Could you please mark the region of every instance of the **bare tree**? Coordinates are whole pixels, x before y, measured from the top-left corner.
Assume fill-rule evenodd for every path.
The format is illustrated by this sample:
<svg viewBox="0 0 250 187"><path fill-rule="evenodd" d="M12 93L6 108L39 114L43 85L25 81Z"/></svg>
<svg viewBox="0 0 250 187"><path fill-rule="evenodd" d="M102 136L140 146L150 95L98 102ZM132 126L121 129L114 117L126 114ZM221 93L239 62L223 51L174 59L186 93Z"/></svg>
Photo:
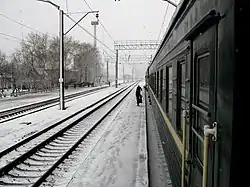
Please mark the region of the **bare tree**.
<svg viewBox="0 0 250 187"><path fill-rule="evenodd" d="M47 87L48 82L49 82L46 70L48 61L48 54L49 44L48 35L44 34L30 33L26 38L26 40L21 43L21 51L23 60L23 64L26 68L26 75L29 81L29 87L32 88L38 89L39 88L43 88Z"/></svg>
<svg viewBox="0 0 250 187"><path fill-rule="evenodd" d="M52 88L58 86L59 70L59 65L60 57L59 53L60 49L59 44L59 38L57 37L50 39L48 34L40 34L32 32L21 42L21 48L17 50L10 56L10 60L8 62L6 55L0 51L0 74L7 73L11 75L13 87L16 87L32 89L44 89L49 87ZM88 82L94 82L95 79L96 69L100 69L100 52L90 44L86 43L82 43L70 37L65 37L64 46L65 72L65 82L68 83L73 82L77 83Z"/></svg>
<svg viewBox="0 0 250 187"><path fill-rule="evenodd" d="M6 73L7 63L7 59L6 54L1 51L0 52L0 85L2 90L6 85Z"/></svg>
<svg viewBox="0 0 250 187"><path fill-rule="evenodd" d="M25 68L23 63L22 54L20 50L15 50L15 52L13 52L10 58L11 58L11 63L13 82L13 87L16 88L16 87L21 89L23 88L23 84L26 77L25 76Z"/></svg>
<svg viewBox="0 0 250 187"><path fill-rule="evenodd" d="M89 82L94 82L95 78L94 75L95 75L97 70L100 63L100 54L98 50L91 45L89 44L83 43L79 45L77 56L76 54L75 59L74 66L75 64L75 69L78 69L79 75L79 81L81 82L85 82L87 78L88 83Z"/></svg>

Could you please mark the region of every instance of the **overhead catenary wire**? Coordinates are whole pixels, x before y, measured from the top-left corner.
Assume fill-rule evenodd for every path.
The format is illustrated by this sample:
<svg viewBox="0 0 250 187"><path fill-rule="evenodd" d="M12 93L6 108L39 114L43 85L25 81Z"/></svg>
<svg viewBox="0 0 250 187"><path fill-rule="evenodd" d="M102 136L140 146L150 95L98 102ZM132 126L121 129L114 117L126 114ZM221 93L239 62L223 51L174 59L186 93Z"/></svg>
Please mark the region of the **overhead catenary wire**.
<svg viewBox="0 0 250 187"><path fill-rule="evenodd" d="M21 38L15 37L17 36L12 36L12 35L1 32L0 31L0 35L8 37L16 40L21 41L19 42L26 41ZM107 48L112 52L115 53L113 50L108 47L98 39L96 40L99 42ZM82 29L93 37L95 37L80 25L77 26L81 26L79 27L82 28ZM105 51L106 54L112 59L113 59L115 58L110 55ZM76 21L71 18L71 19L74 23ZM4 39L9 39L7 38L6 38ZM13 39L12 41L14 41Z"/></svg>
<svg viewBox="0 0 250 187"><path fill-rule="evenodd" d="M24 24L21 22L15 20L1 13L0 12L0 16L1 16L13 22L15 22L15 23L27 28L34 31L44 34L47 34L36 29ZM55 36L49 35L47 35L53 38Z"/></svg>
<svg viewBox="0 0 250 187"><path fill-rule="evenodd" d="M3 38L7 40L10 40L9 38L12 38L12 40L10 41L12 41L16 42L21 41L19 42L26 41L22 39L8 34L0 32L0 35L5 36ZM113 61L114 59L115 58L110 55L104 50L103 50L106 55L109 56ZM8 38L6 37L10 37Z"/></svg>
<svg viewBox="0 0 250 187"><path fill-rule="evenodd" d="M113 60L116 58L114 57L113 57L110 55L104 50L102 51Z"/></svg>
<svg viewBox="0 0 250 187"><path fill-rule="evenodd" d="M4 38L9 40L10 39L6 38L7 37L14 39L15 39L16 43L18 41L23 42L27 42L33 44L33 43L27 40L25 40L21 38L8 34L0 32L0 35L5 36L7 36L2 38ZM13 39L12 41L14 41Z"/></svg>
<svg viewBox="0 0 250 187"><path fill-rule="evenodd" d="M81 28L95 39L105 47L111 51L111 52L115 54L115 52L102 42L98 39L96 38L98 37L93 36L90 32L85 29L79 24L77 25ZM111 38L113 40L112 36L111 36L101 22L100 21L98 17L98 20L104 29L108 34ZM87 5L90 10L93 11L93 10L87 2L88 1L84 0L86 5ZM76 23L76 21L67 14L65 15L74 22ZM112 60L113 58L109 55L108 55L107 51L106 53L107 55L111 57Z"/></svg>
<svg viewBox="0 0 250 187"><path fill-rule="evenodd" d="M68 1L66 0L66 9L68 13Z"/></svg>
<svg viewBox="0 0 250 187"><path fill-rule="evenodd" d="M93 35L87 30L79 24L77 24L78 26L88 34L98 41L98 42L108 49L110 51L115 54L116 53L105 44L96 37ZM77 21L75 21L72 17L67 14L65 14L69 19L75 23L77 23Z"/></svg>
<svg viewBox="0 0 250 187"><path fill-rule="evenodd" d="M34 28L29 26L29 25L24 24L21 22L15 20L1 13L0 12L0 16L1 16L13 22L29 29L39 33L46 34L46 33L40 31ZM9 35L5 33L0 33L2 35L15 39L19 41L24 41L23 39L10 35ZM115 51L111 49L101 41L97 38L96 39L96 40L110 51L115 54ZM103 28L112 40L114 41L113 37L110 34L105 27L100 21L99 18L98 20ZM85 29L79 24L78 25L79 27L87 33L94 38L95 38L90 32ZM76 21L67 14L64 14L72 21L76 23ZM88 4L86 1L87 0L84 0L88 7L93 11L93 10ZM66 0L66 7L68 11L68 3ZM106 52L107 55L111 57L111 59L115 59L114 58L107 54L109 53ZM48 35L48 36L53 37L55 36Z"/></svg>
<svg viewBox="0 0 250 187"><path fill-rule="evenodd" d="M2 38L9 41L15 42L20 44L20 42L18 40L9 38L3 36L3 37L0 36Z"/></svg>
<svg viewBox="0 0 250 187"><path fill-rule="evenodd" d="M161 27L158 37L157 41L158 40L159 40L161 32L163 28L165 21L168 10L169 6L169 4L168 2L166 8L163 21Z"/></svg>
<svg viewBox="0 0 250 187"><path fill-rule="evenodd" d="M112 40L114 43L114 41L113 37L112 37L104 26L99 19L98 17L98 22L99 20L100 24L109 36ZM86 0L84 0L85 3L92 12L93 10ZM120 51L126 56L127 55L124 51ZM166 14L164 17L164 21L163 24L165 21ZM167 10L166 11L167 13Z"/></svg>
<svg viewBox="0 0 250 187"><path fill-rule="evenodd" d="M1 13L0 12L0 16L4 17L9 20L18 24L22 26L37 32L45 34L45 33L42 32L36 29L24 24L9 17ZM21 38L20 38L4 33L0 32L0 35L5 36L4 39L11 40L7 38L6 37L8 37L14 39L16 39L11 41L13 41L18 40L15 42L20 41L20 42L24 41L26 41ZM115 52L102 42L97 38L96 38L98 42L99 42L105 47L111 51L111 52L115 54ZM80 25L78 25L78 26L94 38L95 38L90 32L85 29ZM68 15L66 13L65 15L72 21L76 23L76 21ZM110 55L105 51L106 54L112 59L113 59L115 58Z"/></svg>
<svg viewBox="0 0 250 187"><path fill-rule="evenodd" d="M0 32L0 35L6 36L20 41L24 41L22 39L8 34Z"/></svg>
<svg viewBox="0 0 250 187"><path fill-rule="evenodd" d="M99 20L100 24L105 31L114 43L114 41L115 41L113 37L111 35L107 30L98 17L98 22ZM85 3L92 12L93 10L86 0L84 0ZM126 55L127 55L123 50L122 52Z"/></svg>
<svg viewBox="0 0 250 187"><path fill-rule="evenodd" d="M104 26L99 19L98 17L98 21L99 21L101 26L102 26L105 31L114 42L114 39L113 38ZM86 5L87 5L90 10L93 11L93 10L87 2L88 1L84 0Z"/></svg>
<svg viewBox="0 0 250 187"><path fill-rule="evenodd" d="M92 9L86 0L84 0L86 5L87 5L90 10L92 10Z"/></svg>

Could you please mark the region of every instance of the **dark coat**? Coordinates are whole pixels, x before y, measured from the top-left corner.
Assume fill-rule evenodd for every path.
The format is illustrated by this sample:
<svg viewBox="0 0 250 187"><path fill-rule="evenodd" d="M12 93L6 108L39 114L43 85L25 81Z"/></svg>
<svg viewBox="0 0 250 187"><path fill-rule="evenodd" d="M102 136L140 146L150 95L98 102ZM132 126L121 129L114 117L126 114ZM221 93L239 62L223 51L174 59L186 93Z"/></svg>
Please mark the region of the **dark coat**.
<svg viewBox="0 0 250 187"><path fill-rule="evenodd" d="M141 94L142 89L139 85L136 89L136 96L140 96Z"/></svg>

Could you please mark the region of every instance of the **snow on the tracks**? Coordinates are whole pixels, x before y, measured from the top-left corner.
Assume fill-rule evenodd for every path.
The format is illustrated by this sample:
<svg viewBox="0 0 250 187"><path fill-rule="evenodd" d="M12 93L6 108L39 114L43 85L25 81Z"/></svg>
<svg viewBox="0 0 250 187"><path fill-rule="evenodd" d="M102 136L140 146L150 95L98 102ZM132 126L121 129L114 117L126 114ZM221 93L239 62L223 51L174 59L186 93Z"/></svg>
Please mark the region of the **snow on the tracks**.
<svg viewBox="0 0 250 187"><path fill-rule="evenodd" d="M50 92L36 93L27 94L22 96L14 97L1 98L0 101L0 111L1 111L18 107L25 105L43 101L45 100L57 98L59 97L59 90L55 90ZM71 89L66 89L65 91L65 95L91 90L97 88L95 87L87 87L83 88Z"/></svg>
<svg viewBox="0 0 250 187"><path fill-rule="evenodd" d="M55 123L60 120L69 116L91 104L104 97L112 93L118 89L110 86L110 88L105 89L93 94L83 97L76 99L66 103L66 110L59 110L58 106L53 107L19 118L6 122L0 124L0 151L1 151L27 137Z"/></svg>

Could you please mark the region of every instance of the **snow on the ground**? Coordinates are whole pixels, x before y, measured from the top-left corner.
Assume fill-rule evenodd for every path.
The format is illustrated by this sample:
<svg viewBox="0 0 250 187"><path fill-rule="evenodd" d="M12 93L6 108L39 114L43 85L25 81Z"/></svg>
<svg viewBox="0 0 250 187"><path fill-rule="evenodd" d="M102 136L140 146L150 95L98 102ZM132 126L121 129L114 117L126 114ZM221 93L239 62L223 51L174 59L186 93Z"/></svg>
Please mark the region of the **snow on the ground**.
<svg viewBox="0 0 250 187"><path fill-rule="evenodd" d="M59 90L56 90L51 92L35 93L27 94L25 95L16 97L0 98L0 110L4 110L24 105L29 104L36 102L40 102L48 99L52 99L56 97L59 97ZM65 95L76 93L89 90L95 89L97 87L83 87L85 88L69 89L65 89Z"/></svg>
<svg viewBox="0 0 250 187"><path fill-rule="evenodd" d="M59 110L59 106L52 107L35 113L0 124L0 151L1 151L27 137L65 118L84 108L97 101L102 98L118 90L114 87L109 88L105 89L93 94L73 100L65 103L66 110ZM32 123L30 125L24 124L28 122ZM121 85L118 89L122 87Z"/></svg>
<svg viewBox="0 0 250 187"><path fill-rule="evenodd" d="M124 81L119 79L118 82L118 84L120 84L124 83ZM111 84L113 86L115 86L115 81L112 81Z"/></svg>
<svg viewBox="0 0 250 187"><path fill-rule="evenodd" d="M70 187L74 186L91 187L106 187L113 186L117 187L148 186L147 156L146 141L146 135L145 108L144 103L137 107L135 96L135 89L129 97L129 99L124 102L124 106L115 118L96 146L79 168L67 186Z"/></svg>

